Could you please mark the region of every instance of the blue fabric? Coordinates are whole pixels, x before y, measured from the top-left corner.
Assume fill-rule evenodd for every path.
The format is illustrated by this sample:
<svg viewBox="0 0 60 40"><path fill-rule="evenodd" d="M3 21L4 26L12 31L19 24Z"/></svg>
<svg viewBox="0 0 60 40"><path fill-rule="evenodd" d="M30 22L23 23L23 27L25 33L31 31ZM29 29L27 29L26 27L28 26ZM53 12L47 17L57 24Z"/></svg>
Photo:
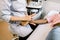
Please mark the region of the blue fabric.
<svg viewBox="0 0 60 40"><path fill-rule="evenodd" d="M60 26L56 26L48 35L46 40L60 40Z"/></svg>

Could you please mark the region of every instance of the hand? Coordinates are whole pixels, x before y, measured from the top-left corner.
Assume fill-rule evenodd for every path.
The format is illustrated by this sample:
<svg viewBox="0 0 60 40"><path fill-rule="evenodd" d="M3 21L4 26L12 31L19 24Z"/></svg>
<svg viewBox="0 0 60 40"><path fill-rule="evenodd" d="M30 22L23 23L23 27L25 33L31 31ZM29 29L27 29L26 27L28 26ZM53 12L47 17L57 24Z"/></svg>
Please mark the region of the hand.
<svg viewBox="0 0 60 40"><path fill-rule="evenodd" d="M30 22L30 24L31 24L35 26L36 26L36 25L32 19Z"/></svg>
<svg viewBox="0 0 60 40"><path fill-rule="evenodd" d="M30 20L31 22L31 17L27 15L26 15L20 23L20 25L25 26L29 23Z"/></svg>
<svg viewBox="0 0 60 40"><path fill-rule="evenodd" d="M22 26L24 26L28 24L29 23L33 25L37 25L34 23L33 24L32 17L32 16L36 15L34 14L30 15L27 15L24 17L22 22L21 23Z"/></svg>
<svg viewBox="0 0 60 40"><path fill-rule="evenodd" d="M24 20L29 21L31 21L33 16L37 15L35 14L31 14L33 15L26 15L24 18Z"/></svg>
<svg viewBox="0 0 60 40"><path fill-rule="evenodd" d="M32 17L27 15L22 18L23 20L21 21L31 21L32 19Z"/></svg>
<svg viewBox="0 0 60 40"><path fill-rule="evenodd" d="M32 17L36 15L37 14L30 14L32 15L28 15Z"/></svg>

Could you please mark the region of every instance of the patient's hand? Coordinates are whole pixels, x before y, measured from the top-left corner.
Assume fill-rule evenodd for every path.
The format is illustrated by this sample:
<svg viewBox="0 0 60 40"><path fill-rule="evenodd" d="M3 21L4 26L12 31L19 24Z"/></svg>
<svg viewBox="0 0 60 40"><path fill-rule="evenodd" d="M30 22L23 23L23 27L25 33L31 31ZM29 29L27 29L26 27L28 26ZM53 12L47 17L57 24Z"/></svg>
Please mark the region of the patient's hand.
<svg viewBox="0 0 60 40"><path fill-rule="evenodd" d="M36 22L35 24L33 19L32 21L31 19L30 24L31 24L35 26L36 26Z"/></svg>

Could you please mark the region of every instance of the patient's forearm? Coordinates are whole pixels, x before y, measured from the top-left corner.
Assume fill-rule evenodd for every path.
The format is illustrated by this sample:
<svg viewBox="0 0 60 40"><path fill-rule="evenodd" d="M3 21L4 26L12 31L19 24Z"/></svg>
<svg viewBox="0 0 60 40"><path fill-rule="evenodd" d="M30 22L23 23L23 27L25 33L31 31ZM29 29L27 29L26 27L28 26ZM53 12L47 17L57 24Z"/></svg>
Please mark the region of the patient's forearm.
<svg viewBox="0 0 60 40"><path fill-rule="evenodd" d="M44 19L39 19L41 20L34 20L33 22L37 24L43 23L47 23L48 21Z"/></svg>
<svg viewBox="0 0 60 40"><path fill-rule="evenodd" d="M36 24L34 23L38 24L47 23L47 20L43 19L39 19L41 20L35 20L28 22L30 21L27 21L23 22L25 21L21 22L21 25L25 26L26 25L29 23L32 24L32 23Z"/></svg>

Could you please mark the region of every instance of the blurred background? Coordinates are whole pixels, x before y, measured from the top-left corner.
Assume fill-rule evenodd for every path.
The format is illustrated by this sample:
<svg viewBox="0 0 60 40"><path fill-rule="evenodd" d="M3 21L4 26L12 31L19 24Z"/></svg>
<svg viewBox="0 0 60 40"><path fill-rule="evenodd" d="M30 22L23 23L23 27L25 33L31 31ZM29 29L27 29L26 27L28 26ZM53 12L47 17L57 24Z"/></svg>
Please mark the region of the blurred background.
<svg viewBox="0 0 60 40"><path fill-rule="evenodd" d="M13 37L8 28L8 23L1 19L1 12L3 1L4 0L0 0L0 40L11 40L12 36ZM48 13L48 12L52 10L56 10L60 11L60 0L45 0L47 1L42 0L44 1L43 4L43 16ZM31 0L26 0L28 4Z"/></svg>

